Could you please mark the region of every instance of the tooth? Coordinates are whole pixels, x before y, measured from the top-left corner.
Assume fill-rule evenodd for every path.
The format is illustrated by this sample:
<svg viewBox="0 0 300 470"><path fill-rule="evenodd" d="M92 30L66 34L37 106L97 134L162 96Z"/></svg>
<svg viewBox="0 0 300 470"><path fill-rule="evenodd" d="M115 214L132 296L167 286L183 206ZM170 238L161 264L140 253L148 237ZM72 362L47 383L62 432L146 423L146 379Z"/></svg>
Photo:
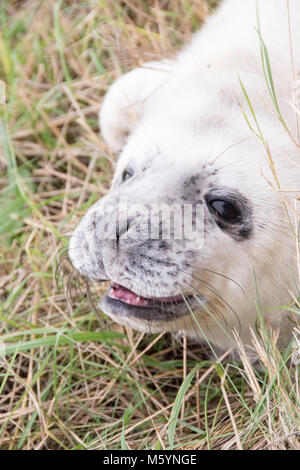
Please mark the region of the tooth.
<svg viewBox="0 0 300 470"><path fill-rule="evenodd" d="M137 303L140 303L140 296L138 296L136 300Z"/></svg>
<svg viewBox="0 0 300 470"><path fill-rule="evenodd" d="M109 296L110 294L111 298L116 298L115 291L115 289L111 288L110 291Z"/></svg>

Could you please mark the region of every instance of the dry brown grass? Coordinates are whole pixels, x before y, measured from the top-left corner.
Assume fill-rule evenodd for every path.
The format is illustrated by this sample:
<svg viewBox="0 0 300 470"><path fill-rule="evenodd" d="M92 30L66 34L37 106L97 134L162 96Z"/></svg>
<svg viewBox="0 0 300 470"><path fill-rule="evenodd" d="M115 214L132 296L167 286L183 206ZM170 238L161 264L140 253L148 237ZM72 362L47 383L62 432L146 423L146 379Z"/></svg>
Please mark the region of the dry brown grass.
<svg viewBox="0 0 300 470"><path fill-rule="evenodd" d="M298 369L291 364L288 369L278 352L272 369L263 376L244 360L245 372L238 363L226 369L208 360L201 348L190 346L186 355L170 337L148 336L123 328L102 317L98 319L82 295L71 307L55 281L57 257L69 234L87 208L108 189L115 158L99 137L97 114L109 85L121 74L143 62L173 54L182 43L186 43L208 13L207 2L198 0L123 0L89 0L85 2L28 0L10 1L3 0L0 9L0 78L8 84L8 103L1 107L1 120L0 237L0 340L7 345L7 353L0 366L0 449L23 449L154 449L169 448L173 438L175 448L193 449L242 448L299 448L299 404ZM173 436L169 434L174 414L174 401L185 376L196 363L197 369L191 386L187 387L180 413Z"/></svg>

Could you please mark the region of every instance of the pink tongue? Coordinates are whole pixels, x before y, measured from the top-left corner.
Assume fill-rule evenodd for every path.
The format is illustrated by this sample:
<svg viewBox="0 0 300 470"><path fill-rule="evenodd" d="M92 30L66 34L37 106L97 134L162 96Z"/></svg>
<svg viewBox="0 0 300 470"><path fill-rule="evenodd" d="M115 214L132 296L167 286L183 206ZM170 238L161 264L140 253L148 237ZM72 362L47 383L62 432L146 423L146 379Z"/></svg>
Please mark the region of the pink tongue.
<svg viewBox="0 0 300 470"><path fill-rule="evenodd" d="M136 295L136 294L129 290L124 287L114 283L112 283L109 293L108 292L109 297L123 302L131 305L138 306L147 307L150 303L144 298Z"/></svg>
<svg viewBox="0 0 300 470"><path fill-rule="evenodd" d="M151 302L152 301L169 303L174 302L179 302L183 300L182 296L168 297L158 297L149 299L139 296L133 292L126 288L116 283L112 283L109 291L108 296L113 299L119 300L125 303L135 306L144 307L148 307Z"/></svg>

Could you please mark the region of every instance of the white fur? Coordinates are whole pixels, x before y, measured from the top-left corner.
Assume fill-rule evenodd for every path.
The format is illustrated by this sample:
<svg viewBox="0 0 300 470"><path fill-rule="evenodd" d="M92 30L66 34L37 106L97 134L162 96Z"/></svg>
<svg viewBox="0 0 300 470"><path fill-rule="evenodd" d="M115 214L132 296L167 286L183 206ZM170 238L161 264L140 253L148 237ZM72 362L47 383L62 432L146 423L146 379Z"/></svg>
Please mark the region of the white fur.
<svg viewBox="0 0 300 470"><path fill-rule="evenodd" d="M139 184L138 176L121 191L143 202L163 199L167 193L175 196L181 175L196 172L208 161L218 169L218 185L236 189L250 201L253 207L253 234L248 240L236 241L215 226L207 237L193 268L193 273L201 273L201 278L213 285L226 301L222 301L201 283L196 286L221 310L229 330L240 327L240 335L245 344L250 344L249 329L256 323L258 302L265 320L275 327L282 325L282 335L288 332L289 326L281 306L289 304L296 291L297 273L295 245L287 217L287 209L293 222L294 213L283 202L265 148L251 132L242 112L244 109L254 129L255 125L238 79L244 84L266 143L269 147L282 191L299 188L300 174L300 152L277 117L267 89L260 54L255 0L226 0L195 37L190 45L173 60L148 64L121 77L109 90L100 113L100 123L103 136L112 149L121 152L118 162L112 191L119 191L117 184L121 174L129 163L138 172L143 164L155 159L148 176ZM286 0L258 0L261 33L269 52L278 102L291 134L296 138L295 112L290 104L292 100L293 76L291 64L287 4ZM223 349L232 345L231 339L205 311L197 316L202 335ZM110 278L145 296L148 292L140 275L124 280L122 268L103 252L104 265ZM300 1L290 0L291 26L295 71L300 71ZM186 330L190 336L196 336L193 319L180 319L172 325L152 322L151 330ZM80 230L74 233L70 254L75 267L80 270L82 253L74 248L86 228L84 218ZM107 311L117 321L147 331L149 325L136 319L122 318ZM167 296L179 293L170 287L160 294ZM151 295L157 295L156 291L147 285ZM219 272L222 276L214 276L211 272Z"/></svg>

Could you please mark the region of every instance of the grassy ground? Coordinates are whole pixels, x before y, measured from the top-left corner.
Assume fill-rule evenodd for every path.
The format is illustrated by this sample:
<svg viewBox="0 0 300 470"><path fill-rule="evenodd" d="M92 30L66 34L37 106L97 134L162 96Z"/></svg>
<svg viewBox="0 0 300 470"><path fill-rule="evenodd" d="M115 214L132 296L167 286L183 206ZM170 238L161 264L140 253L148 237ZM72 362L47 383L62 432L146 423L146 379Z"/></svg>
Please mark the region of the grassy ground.
<svg viewBox="0 0 300 470"><path fill-rule="evenodd" d="M103 95L116 77L140 63L169 55L197 29L215 3L195 0L123 0L88 0L84 2L28 0L2 0L0 8L0 78L8 84L8 103L0 106L0 190L0 340L6 344L6 353L0 365L0 449L218 449L299 449L300 407L298 368L288 362L290 351L281 356L267 337L255 346L267 368L263 373L253 369L244 356L243 364L221 365L208 360L204 351L197 346L181 347L167 335L149 336L118 326L103 316L97 317L83 295L68 305L63 289L54 282L58 255L66 244L68 235L86 209L107 191L113 169L114 157L99 136L97 117Z"/></svg>

